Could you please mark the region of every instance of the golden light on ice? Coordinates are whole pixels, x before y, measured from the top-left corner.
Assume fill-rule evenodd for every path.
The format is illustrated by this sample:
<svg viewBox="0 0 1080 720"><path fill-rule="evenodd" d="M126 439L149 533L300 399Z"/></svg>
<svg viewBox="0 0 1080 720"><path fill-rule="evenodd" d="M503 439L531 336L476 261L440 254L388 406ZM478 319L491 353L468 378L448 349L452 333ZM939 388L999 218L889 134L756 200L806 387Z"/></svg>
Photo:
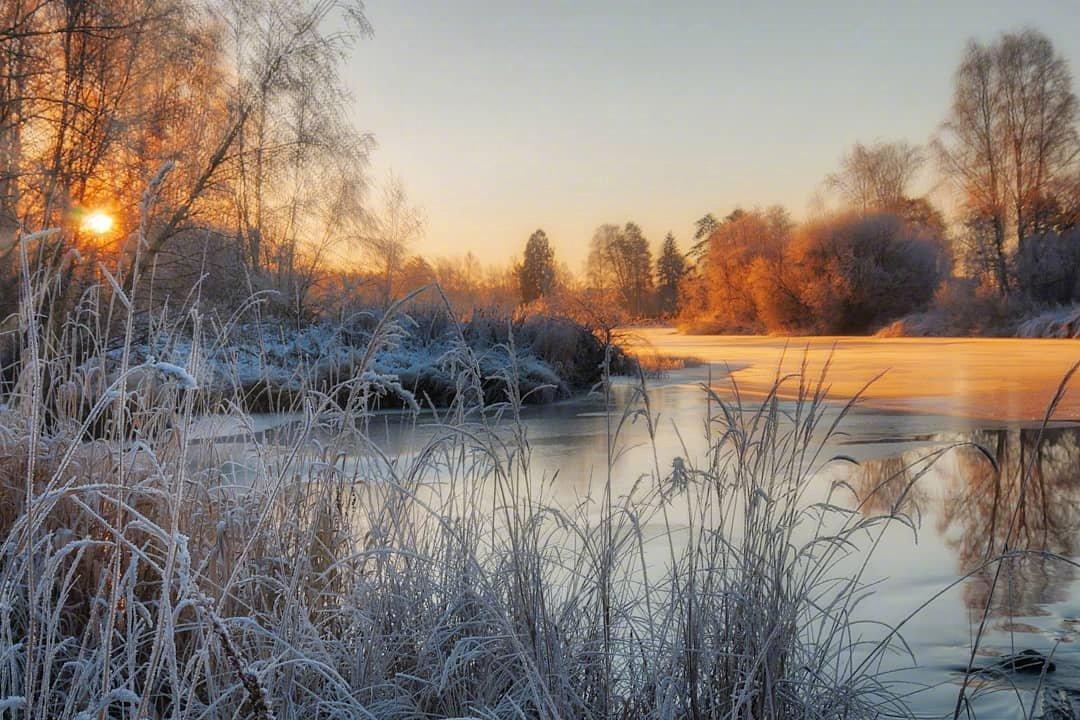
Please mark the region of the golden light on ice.
<svg viewBox="0 0 1080 720"><path fill-rule="evenodd" d="M104 235L111 231L114 226L114 217L103 211L97 210L88 213L82 218L81 225L81 229L87 232L99 235Z"/></svg>

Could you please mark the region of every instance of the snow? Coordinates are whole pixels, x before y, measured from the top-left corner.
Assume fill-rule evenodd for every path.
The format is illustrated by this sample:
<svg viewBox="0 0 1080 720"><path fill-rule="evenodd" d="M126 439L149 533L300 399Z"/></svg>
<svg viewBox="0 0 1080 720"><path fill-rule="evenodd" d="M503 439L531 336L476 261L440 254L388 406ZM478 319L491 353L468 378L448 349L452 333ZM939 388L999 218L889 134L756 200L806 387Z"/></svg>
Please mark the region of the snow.
<svg viewBox="0 0 1080 720"><path fill-rule="evenodd" d="M1017 335L1024 338L1052 338L1071 339L1080 338L1080 305L1071 305L1045 311L1021 323L1018 328Z"/></svg>
<svg viewBox="0 0 1080 720"><path fill-rule="evenodd" d="M0 700L0 714L7 712L13 712L26 708L26 701L24 696L10 696Z"/></svg>
<svg viewBox="0 0 1080 720"><path fill-rule="evenodd" d="M160 334L132 347L130 361L156 373L188 390L220 391L265 384L277 390L296 391L318 385L322 389L356 387L380 397L393 397L399 403L416 410L429 396L435 401L454 395L463 376L474 375L480 382L517 380L522 394L550 388L559 393L567 385L553 367L530 349L479 337L464 339L460 330L451 324L405 322L391 326L368 356L374 325L372 318L359 318L350 323L317 322L297 329L284 322L251 323L238 325L225 337L199 337ZM108 356L114 372L123 356L118 349Z"/></svg>
<svg viewBox="0 0 1080 720"><path fill-rule="evenodd" d="M197 389L198 385L193 376L186 371L183 367L169 362L160 361L154 363L150 366L169 377L176 380L181 387L187 390L193 390Z"/></svg>

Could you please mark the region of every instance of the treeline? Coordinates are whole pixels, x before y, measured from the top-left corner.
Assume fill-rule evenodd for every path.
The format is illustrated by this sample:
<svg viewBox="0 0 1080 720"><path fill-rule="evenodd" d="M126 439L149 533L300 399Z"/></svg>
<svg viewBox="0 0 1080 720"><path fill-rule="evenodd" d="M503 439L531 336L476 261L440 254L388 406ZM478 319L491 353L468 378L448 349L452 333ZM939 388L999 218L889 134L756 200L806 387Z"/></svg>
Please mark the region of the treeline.
<svg viewBox="0 0 1080 720"><path fill-rule="evenodd" d="M62 279L39 305L58 319L70 312L89 287L130 287L137 263L152 282L133 297L141 313L196 303L231 311L254 295L262 311L296 324L388 305L423 284L442 288L421 302L448 302L460 315L559 312L604 329L641 319L669 319L688 329L717 332L869 332L919 313L924 331L948 333L996 332L1036 309L1080 300L1080 149L1077 102L1069 66L1044 35L1032 30L1006 34L989 43L970 42L955 74L952 104L938 130L924 147L901 142L856 143L823 183L836 207L797 224L780 207L704 215L682 248L671 233L658 242L627 221L599 226L591 239L585 271L577 276L560 261L542 229L527 239L516 263L483 266L475 256L435 259L416 253L426 222L398 179L372 183L366 167L373 139L351 125L339 70L349 48L371 30L358 0L238 0L223 5L206 1L13 0L0 5L0 322L16 309L21 273ZM953 193L948 215L911 189L926 169Z"/></svg>
<svg viewBox="0 0 1080 720"><path fill-rule="evenodd" d="M890 329L900 333L958 334L1010 332L1023 317L1047 306L1080 301L1080 148L1077 101L1068 64L1045 35L1031 29L1003 35L992 43L970 42L955 73L952 107L925 149L900 142L855 145L843 158L840 169L826 178L825 186L841 200L841 209L794 227L782 210L736 212L718 224L710 215L699 221L699 258L692 276L682 287L680 317L685 327L725 332L863 332L876 330L905 317ZM909 189L916 174L929 163L944 186L951 188L956 210L950 224L926 197L911 197Z"/></svg>
<svg viewBox="0 0 1080 720"><path fill-rule="evenodd" d="M899 142L855 143L823 185L837 205L797 225L783 208L736 210L719 221L711 212L700 219L684 256L669 233L655 259L637 224L600 226L593 238L582 292L632 318L671 318L685 329L702 332L863 333L887 328L896 333L973 334L1012 332L1024 318L1045 308L1080 302L1080 142L1077 99L1069 66L1046 36L1033 29L1004 34L991 43L970 42L954 75L953 99L946 117L925 147ZM936 173L936 185L951 190L952 217L948 219L927 197L914 196L911 187L925 169Z"/></svg>

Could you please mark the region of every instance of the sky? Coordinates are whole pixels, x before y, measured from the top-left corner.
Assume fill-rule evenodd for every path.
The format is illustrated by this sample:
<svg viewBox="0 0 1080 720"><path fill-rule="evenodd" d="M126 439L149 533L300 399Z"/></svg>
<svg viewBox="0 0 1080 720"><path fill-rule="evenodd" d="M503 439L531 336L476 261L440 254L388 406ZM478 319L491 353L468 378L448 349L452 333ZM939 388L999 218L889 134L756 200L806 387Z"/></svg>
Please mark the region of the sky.
<svg viewBox="0 0 1080 720"><path fill-rule="evenodd" d="M953 73L969 37L989 41L1002 32L1030 25L1044 31L1078 74L1080 70L1080 0L802 1L645 2L634 0L366 0L366 12L375 34L360 41L344 68L357 128L375 135L372 179L398 176L426 217L426 233L415 249L425 255L475 254L486 264L501 264L519 254L532 230L544 228L560 260L579 271L594 229L602 223L636 221L656 247L669 230L687 247L695 220L710 211L720 216L736 208L784 204L796 218L806 214L825 177L852 142L897 139L926 143L949 109ZM931 191L938 182L927 171L918 189Z"/></svg>

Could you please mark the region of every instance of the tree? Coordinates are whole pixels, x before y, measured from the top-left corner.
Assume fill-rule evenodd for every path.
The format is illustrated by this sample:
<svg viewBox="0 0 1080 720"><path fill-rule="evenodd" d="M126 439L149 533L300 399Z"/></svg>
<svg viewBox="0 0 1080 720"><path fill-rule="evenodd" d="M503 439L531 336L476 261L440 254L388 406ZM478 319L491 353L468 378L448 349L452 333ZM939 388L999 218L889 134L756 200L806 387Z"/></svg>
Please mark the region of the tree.
<svg viewBox="0 0 1080 720"><path fill-rule="evenodd" d="M603 293L611 291L614 285L612 263L611 258L612 254L611 249L615 247L619 241L621 233L619 226L608 223L600 226L595 230L590 242L590 250L586 263L586 283L593 289Z"/></svg>
<svg viewBox="0 0 1080 720"><path fill-rule="evenodd" d="M908 313L926 308L944 275L943 243L924 228L914 227L895 214L882 213L870 215L850 214L837 216L800 226L784 254L783 286L793 291L794 299L775 292L757 295L759 302L779 301L789 308L799 308L802 317L788 318L780 329L797 329L829 334L865 332Z"/></svg>
<svg viewBox="0 0 1080 720"><path fill-rule="evenodd" d="M969 210L962 218L958 229L954 235L955 253L959 262L959 269L965 275L978 281L980 286L993 289L1001 295L1007 294L1010 283L1010 257L1005 244L1006 240L997 217Z"/></svg>
<svg viewBox="0 0 1080 720"><path fill-rule="evenodd" d="M680 252L673 234L669 232L665 238L656 262L657 294L658 309L661 314L669 317L677 313L679 309L679 289L687 270L685 255Z"/></svg>
<svg viewBox="0 0 1080 720"><path fill-rule="evenodd" d="M0 273L11 272L15 236L48 226L61 230L30 250L34 271L64 273L49 312L61 318L85 285L99 281L99 261L117 261L127 290L132 291L134 258L141 248L142 265L176 278L188 276L195 260L187 254L196 235L246 247L242 253L225 252L233 277L239 269L259 288L275 288L298 313L331 246L350 234L344 226L357 218L368 140L350 127L338 69L354 38L369 31L358 0L321 1L237 0L214 5L198 0L15 0L0 4ZM91 211L101 211L115 219L111 232L89 233L80 220ZM156 201L145 205L140 201L153 178ZM134 229L144 230L136 243Z"/></svg>
<svg viewBox="0 0 1080 720"><path fill-rule="evenodd" d="M387 306L393 300L398 290L396 281L403 273L410 247L423 235L425 222L422 212L410 203L405 187L397 177L390 177L383 187L381 208L368 215L365 228L360 238L361 244L368 252L374 264L376 272L380 279L382 305ZM425 274L414 266L408 274L411 279ZM413 288L406 285L406 290Z"/></svg>
<svg viewBox="0 0 1080 720"><path fill-rule="evenodd" d="M708 213L695 222L695 231L693 237L694 242L689 253L691 257L699 258L704 254L708 239L719 225L719 222L712 213Z"/></svg>
<svg viewBox="0 0 1080 720"><path fill-rule="evenodd" d="M1072 77L1066 60L1055 51L1049 38L1033 29L1005 35L997 48L997 64L1002 97L1001 133L1005 142L1010 180L1008 191L1015 220L1015 228L1018 245L1023 245L1031 229L1032 216L1046 199L1052 182L1071 167L1080 149L1076 125L1079 103L1072 89Z"/></svg>
<svg viewBox="0 0 1080 720"><path fill-rule="evenodd" d="M1045 35L1033 30L1006 34L988 46L971 40L955 76L952 109L933 144L943 171L959 191L966 212L983 229L976 237L986 246L979 253L991 261L991 275L1002 295L1010 291L1007 236L1012 228L1015 248L1020 249L1035 227L1040 208L1045 208L1058 179L1070 169L1080 149L1076 128L1078 109L1068 65Z"/></svg>
<svg viewBox="0 0 1080 720"><path fill-rule="evenodd" d="M522 303L530 303L550 293L554 288L556 276L556 269L553 250L546 234L542 229L538 229L529 238L526 244L523 262L516 268L519 284Z"/></svg>
<svg viewBox="0 0 1080 720"><path fill-rule="evenodd" d="M716 331L740 332L764 330L748 281L751 267L758 259L765 259L772 265L779 261L789 238L792 224L788 215L782 208L774 207L767 210L734 211L710 234L702 268L687 291L700 299L693 311L701 316L692 319L703 321Z"/></svg>
<svg viewBox="0 0 1080 720"><path fill-rule="evenodd" d="M866 213L874 211L893 211L907 199L907 188L924 163L924 157L920 149L905 142L879 142L869 146L857 143L842 156L840 169L826 177L826 186L841 195L849 207L857 212Z"/></svg>
<svg viewBox="0 0 1080 720"><path fill-rule="evenodd" d="M639 226L629 221L623 228L609 224L601 225L594 234L587 264L587 273L591 286L602 293L611 293L622 307L633 316L642 316L648 313L653 285L651 252Z"/></svg>
<svg viewBox="0 0 1080 720"><path fill-rule="evenodd" d="M1068 304L1080 299L1080 227L1062 231L1050 230L1030 237L1017 255L1015 262L1018 283L1028 297L1041 303Z"/></svg>

